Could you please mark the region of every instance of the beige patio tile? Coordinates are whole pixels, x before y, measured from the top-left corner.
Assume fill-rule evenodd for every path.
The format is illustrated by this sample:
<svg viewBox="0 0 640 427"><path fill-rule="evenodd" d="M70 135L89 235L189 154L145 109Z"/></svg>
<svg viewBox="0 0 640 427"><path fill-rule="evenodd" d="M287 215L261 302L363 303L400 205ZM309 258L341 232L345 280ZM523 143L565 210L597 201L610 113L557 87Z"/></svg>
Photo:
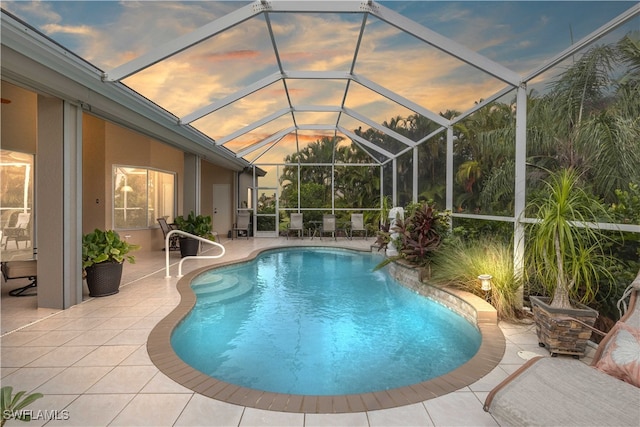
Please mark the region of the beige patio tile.
<svg viewBox="0 0 640 427"><path fill-rule="evenodd" d="M140 347L137 345L124 345L120 346L116 345L104 345L96 348L75 364L77 366L116 366L122 362L127 357Z"/></svg>
<svg viewBox="0 0 640 427"><path fill-rule="evenodd" d="M129 427L140 426L151 426L155 427L164 426L172 426L183 411L191 396L187 394L137 394L129 403L118 415L109 426L125 426Z"/></svg>
<svg viewBox="0 0 640 427"><path fill-rule="evenodd" d="M423 403L414 404L385 410L373 411L367 412L370 427L392 427L394 426L401 427L413 425L428 426L434 426Z"/></svg>
<svg viewBox="0 0 640 427"><path fill-rule="evenodd" d="M85 392L88 394L138 393L151 379L157 372L157 368L150 366L117 366L104 376L90 388Z"/></svg>
<svg viewBox="0 0 640 427"><path fill-rule="evenodd" d="M322 427L332 425L330 426L359 427L368 427L369 423L367 418L367 414L362 412L357 412L353 413L327 414L305 414L304 425L306 427Z"/></svg>
<svg viewBox="0 0 640 427"><path fill-rule="evenodd" d="M20 421L11 421L6 424L7 427L13 426L18 427L32 427L50 425L56 419L63 421L70 418L70 413L64 409L79 396L73 394L63 395L47 394L26 407L34 411L34 417L27 423Z"/></svg>
<svg viewBox="0 0 640 427"><path fill-rule="evenodd" d="M108 341L107 340L106 345L132 345L139 344L141 345L146 343L150 330L144 329L126 329L118 334Z"/></svg>
<svg viewBox="0 0 640 427"><path fill-rule="evenodd" d="M124 317L111 318L102 323L100 327L102 329L108 329L125 330L141 320L143 316L138 317L126 316L122 316Z"/></svg>
<svg viewBox="0 0 640 427"><path fill-rule="evenodd" d="M478 392L491 391L493 387L507 377L508 375L499 365L488 374L479 380L469 385L469 389L474 392Z"/></svg>
<svg viewBox="0 0 640 427"><path fill-rule="evenodd" d="M498 425L491 415L483 411L482 407L477 398L472 392L462 391L458 391L430 400L423 402L433 422L436 426L496 426Z"/></svg>
<svg viewBox="0 0 640 427"><path fill-rule="evenodd" d="M25 331L50 331L55 330L59 328L72 322L72 319L61 317L57 315L45 319L41 321L32 324L28 326L23 329Z"/></svg>
<svg viewBox="0 0 640 427"><path fill-rule="evenodd" d="M56 330L47 332L35 339L23 345L27 346L60 346L80 335L82 333L79 331L67 330Z"/></svg>
<svg viewBox="0 0 640 427"><path fill-rule="evenodd" d="M72 365L96 349L96 346L63 346L53 348L53 349L30 363L28 366L33 367L67 367ZM33 347L37 349L42 347Z"/></svg>
<svg viewBox="0 0 640 427"><path fill-rule="evenodd" d="M144 387L141 391L141 393L193 393L193 391L177 383L156 369L156 373L151 379Z"/></svg>
<svg viewBox="0 0 640 427"><path fill-rule="evenodd" d="M244 407L223 402L200 395L196 393L191 398L174 425L176 427L193 427L206 425L212 427L221 426L238 426L245 409Z"/></svg>
<svg viewBox="0 0 640 427"><path fill-rule="evenodd" d="M80 396L68 406L64 409L68 412L68 420L60 420L52 421L46 426L107 426L135 396L134 394L99 394L95 395L89 394L85 394Z"/></svg>
<svg viewBox="0 0 640 427"><path fill-rule="evenodd" d="M84 331L66 344L70 346L85 345L99 346L104 344L115 336L120 332L119 330L99 329L95 329L97 330Z"/></svg>
<svg viewBox="0 0 640 427"><path fill-rule="evenodd" d="M260 426L286 426L290 427L303 426L305 421L305 414L299 413L291 413L277 412L253 408L245 408L239 427Z"/></svg>
<svg viewBox="0 0 640 427"><path fill-rule="evenodd" d="M35 391L45 394L82 394L113 368L109 367L77 367L73 366L66 369L36 389Z"/></svg>
<svg viewBox="0 0 640 427"><path fill-rule="evenodd" d="M74 319L74 321L68 323L57 329L59 330L63 330L86 331L93 330L93 331L101 329L101 325L109 320L105 318L85 318L79 317Z"/></svg>
<svg viewBox="0 0 640 427"><path fill-rule="evenodd" d="M22 346L47 333L46 331L31 331L22 330L15 332L11 333L2 337L0 344L3 347L18 346Z"/></svg>
<svg viewBox="0 0 640 427"><path fill-rule="evenodd" d="M147 366L147 365L151 366L155 366L150 359L145 345L141 345L141 346L120 363L120 365L128 365Z"/></svg>
<svg viewBox="0 0 640 427"><path fill-rule="evenodd" d="M31 392L49 380L62 372L66 368L60 367L44 367L40 368L21 368L2 378L2 386L12 386L14 391L15 392L23 390L29 392Z"/></svg>

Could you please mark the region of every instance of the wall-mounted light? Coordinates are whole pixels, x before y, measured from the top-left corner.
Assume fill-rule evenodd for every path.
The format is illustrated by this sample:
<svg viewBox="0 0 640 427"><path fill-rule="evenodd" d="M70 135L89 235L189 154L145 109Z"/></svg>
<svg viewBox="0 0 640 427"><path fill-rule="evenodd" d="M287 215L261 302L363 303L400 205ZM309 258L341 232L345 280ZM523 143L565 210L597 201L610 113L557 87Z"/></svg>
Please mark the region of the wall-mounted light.
<svg viewBox="0 0 640 427"><path fill-rule="evenodd" d="M483 274L478 276L478 280L480 281L481 285L481 289L485 294L485 301L489 301L490 292L492 287L491 282L492 276L488 274Z"/></svg>
<svg viewBox="0 0 640 427"><path fill-rule="evenodd" d="M126 185L121 188L121 191L126 192L132 192L133 190L132 186Z"/></svg>

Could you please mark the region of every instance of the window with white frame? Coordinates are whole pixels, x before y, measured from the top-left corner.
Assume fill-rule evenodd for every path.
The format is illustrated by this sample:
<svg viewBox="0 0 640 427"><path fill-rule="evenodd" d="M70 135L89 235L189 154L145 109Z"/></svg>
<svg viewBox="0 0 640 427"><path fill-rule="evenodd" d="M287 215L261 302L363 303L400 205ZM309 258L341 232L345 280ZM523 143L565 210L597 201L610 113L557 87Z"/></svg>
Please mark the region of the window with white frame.
<svg viewBox="0 0 640 427"><path fill-rule="evenodd" d="M175 202L176 198L175 189L175 173L146 168L117 165L113 167L113 229L133 229L148 228L157 223L157 218L166 217L168 222L172 222L175 214Z"/></svg>

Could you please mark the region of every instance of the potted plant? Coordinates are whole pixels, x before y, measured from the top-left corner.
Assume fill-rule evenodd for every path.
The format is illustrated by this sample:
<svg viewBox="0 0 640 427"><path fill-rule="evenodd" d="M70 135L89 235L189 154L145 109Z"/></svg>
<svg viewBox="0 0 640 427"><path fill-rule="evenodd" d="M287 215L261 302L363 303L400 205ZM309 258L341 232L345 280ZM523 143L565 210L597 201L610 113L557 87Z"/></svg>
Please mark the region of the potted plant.
<svg viewBox="0 0 640 427"><path fill-rule="evenodd" d="M212 220L211 216L199 215L195 215L192 210L187 217L179 216L174 219L174 222L178 229L196 236L212 240L214 239L214 235L212 231ZM200 245L200 241L186 236L179 236L181 257L197 255Z"/></svg>
<svg viewBox="0 0 640 427"><path fill-rule="evenodd" d="M131 263L135 263L135 258L127 253L139 248L138 245L131 244L121 239L118 233L112 230L106 230L95 229L93 232L83 235L82 243L83 269L86 275L90 296L97 297L111 295L118 292L122 274L123 262L126 260Z"/></svg>
<svg viewBox="0 0 640 427"><path fill-rule="evenodd" d="M607 219L607 211L597 199L578 186L579 175L571 168L552 174L545 182L545 191L541 192L530 207L537 212L537 222L531 226L527 247L528 262L531 279L545 287L550 297L530 297L540 345L548 348L552 355L569 354L579 357L584 355L587 340L591 337L591 328L599 313L586 305L594 300L600 283L605 280L613 284L613 278L608 270L611 257L606 253L605 242L611 239L598 229L584 226Z"/></svg>

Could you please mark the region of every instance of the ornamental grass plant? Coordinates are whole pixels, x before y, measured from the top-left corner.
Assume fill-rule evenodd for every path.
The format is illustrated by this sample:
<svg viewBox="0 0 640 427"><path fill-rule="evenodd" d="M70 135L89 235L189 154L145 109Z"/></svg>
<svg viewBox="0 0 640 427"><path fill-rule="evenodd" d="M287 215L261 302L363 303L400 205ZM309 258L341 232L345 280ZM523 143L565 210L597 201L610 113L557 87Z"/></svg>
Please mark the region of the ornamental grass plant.
<svg viewBox="0 0 640 427"><path fill-rule="evenodd" d="M489 273L492 277L491 282L492 286L488 296L489 302L496 308L499 318L503 320L515 320L522 317L521 305L522 301L521 288L521 281L515 277L514 272L512 249L508 244L494 239L472 240L463 240L457 236L447 240L434 254L432 261L432 274L430 282L439 285L447 285L459 288L484 298L486 294L481 289L481 285L478 276Z"/></svg>

